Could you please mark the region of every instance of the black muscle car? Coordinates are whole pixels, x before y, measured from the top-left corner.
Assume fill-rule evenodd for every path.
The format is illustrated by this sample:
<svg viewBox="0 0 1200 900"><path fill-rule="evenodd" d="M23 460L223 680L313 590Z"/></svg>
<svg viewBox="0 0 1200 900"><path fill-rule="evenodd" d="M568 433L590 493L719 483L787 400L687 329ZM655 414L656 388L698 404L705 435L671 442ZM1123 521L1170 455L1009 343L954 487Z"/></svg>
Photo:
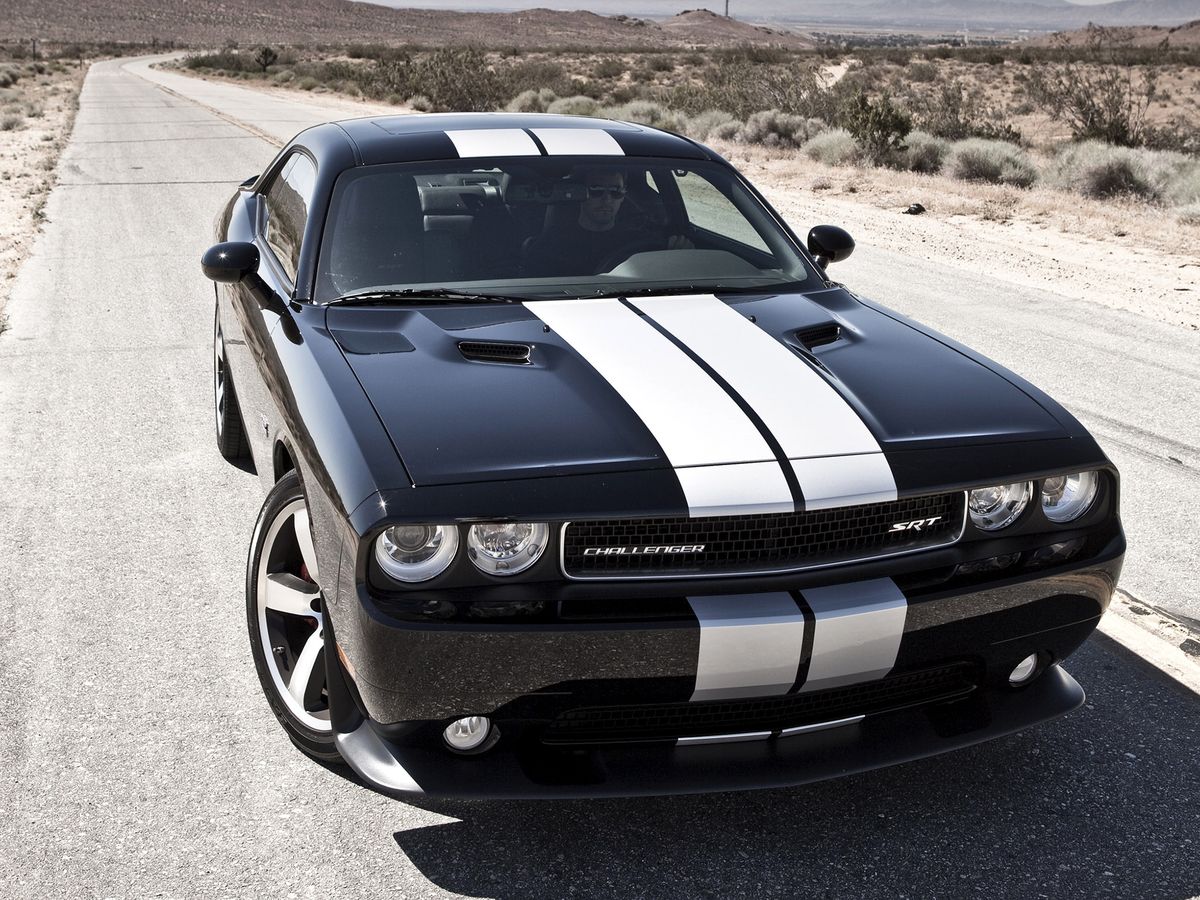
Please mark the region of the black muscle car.
<svg viewBox="0 0 1200 900"><path fill-rule="evenodd" d="M304 131L226 204L202 268L216 283L215 378L217 442L223 456L256 469L268 494L251 540L246 589L250 646L268 702L292 741L316 759L345 761L369 784L385 792L484 797L621 795L792 785L926 756L1011 732L1075 709L1085 695L1059 664L1088 637L1111 599L1124 554L1116 470L1078 421L1041 391L969 349L847 290L825 274L854 247L844 230L820 225L802 243L748 182L712 150L678 135L612 121L556 116L460 114L370 118L326 124Z"/></svg>

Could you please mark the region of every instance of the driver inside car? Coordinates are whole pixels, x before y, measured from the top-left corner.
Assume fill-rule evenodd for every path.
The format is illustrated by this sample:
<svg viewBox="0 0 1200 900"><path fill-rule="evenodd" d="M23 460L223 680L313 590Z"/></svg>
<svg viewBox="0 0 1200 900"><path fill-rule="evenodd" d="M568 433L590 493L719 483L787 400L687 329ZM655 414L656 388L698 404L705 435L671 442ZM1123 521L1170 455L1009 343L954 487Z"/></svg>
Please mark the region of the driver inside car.
<svg viewBox="0 0 1200 900"><path fill-rule="evenodd" d="M692 247L692 243L680 235L666 236L660 229L640 223L632 225L621 219L620 213L627 194L624 171L616 169L592 169L582 173L587 196L579 203L578 214L560 227L548 227L528 244L525 253L525 269L528 274L536 276L578 276L610 269L636 252Z"/></svg>

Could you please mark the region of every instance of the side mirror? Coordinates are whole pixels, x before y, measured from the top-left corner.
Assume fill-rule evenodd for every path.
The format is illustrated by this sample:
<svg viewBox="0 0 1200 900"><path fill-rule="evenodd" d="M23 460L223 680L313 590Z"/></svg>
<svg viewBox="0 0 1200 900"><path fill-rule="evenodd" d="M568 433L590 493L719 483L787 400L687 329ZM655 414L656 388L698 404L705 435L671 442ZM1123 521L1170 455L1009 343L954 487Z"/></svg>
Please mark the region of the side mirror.
<svg viewBox="0 0 1200 900"><path fill-rule="evenodd" d="M245 242L223 242L210 247L204 254L201 261L201 265L204 275L214 281L224 283L240 283L258 271L260 259L259 251L253 243Z"/></svg>
<svg viewBox="0 0 1200 900"><path fill-rule="evenodd" d="M855 247L855 242L848 232L839 227L828 225L820 225L811 229L807 238L807 246L809 251L815 258L823 270L828 264L842 261L851 255Z"/></svg>

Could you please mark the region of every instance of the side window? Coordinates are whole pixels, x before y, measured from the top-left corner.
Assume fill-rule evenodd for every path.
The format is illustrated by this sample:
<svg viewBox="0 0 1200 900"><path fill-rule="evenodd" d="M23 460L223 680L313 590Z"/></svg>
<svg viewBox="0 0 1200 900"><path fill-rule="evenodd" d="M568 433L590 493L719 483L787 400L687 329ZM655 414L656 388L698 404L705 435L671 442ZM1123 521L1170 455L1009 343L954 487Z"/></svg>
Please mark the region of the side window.
<svg viewBox="0 0 1200 900"><path fill-rule="evenodd" d="M311 161L301 153L294 153L266 193L266 240L290 280L295 282L301 243L315 184L315 169Z"/></svg>
<svg viewBox="0 0 1200 900"><path fill-rule="evenodd" d="M677 177L677 183L688 218L693 225L770 254L769 248L747 219L724 194L698 173L693 172Z"/></svg>

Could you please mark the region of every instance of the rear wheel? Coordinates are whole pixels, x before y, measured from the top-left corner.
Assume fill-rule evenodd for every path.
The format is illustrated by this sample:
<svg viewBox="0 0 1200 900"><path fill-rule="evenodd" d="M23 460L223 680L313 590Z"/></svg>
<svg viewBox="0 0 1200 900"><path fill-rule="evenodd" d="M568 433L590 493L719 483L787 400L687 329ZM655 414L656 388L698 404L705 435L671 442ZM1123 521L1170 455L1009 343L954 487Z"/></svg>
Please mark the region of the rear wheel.
<svg viewBox="0 0 1200 900"><path fill-rule="evenodd" d="M246 460L250 451L232 378L227 363L218 307L215 317L214 334L214 399L217 447L222 456L229 461Z"/></svg>
<svg viewBox="0 0 1200 900"><path fill-rule="evenodd" d="M305 496L296 473L291 471L276 484L265 501L256 526L249 556L247 578L247 620L254 663L269 705L291 740L306 754L323 761L340 761L331 724L325 659L323 602L317 582L318 572Z"/></svg>

